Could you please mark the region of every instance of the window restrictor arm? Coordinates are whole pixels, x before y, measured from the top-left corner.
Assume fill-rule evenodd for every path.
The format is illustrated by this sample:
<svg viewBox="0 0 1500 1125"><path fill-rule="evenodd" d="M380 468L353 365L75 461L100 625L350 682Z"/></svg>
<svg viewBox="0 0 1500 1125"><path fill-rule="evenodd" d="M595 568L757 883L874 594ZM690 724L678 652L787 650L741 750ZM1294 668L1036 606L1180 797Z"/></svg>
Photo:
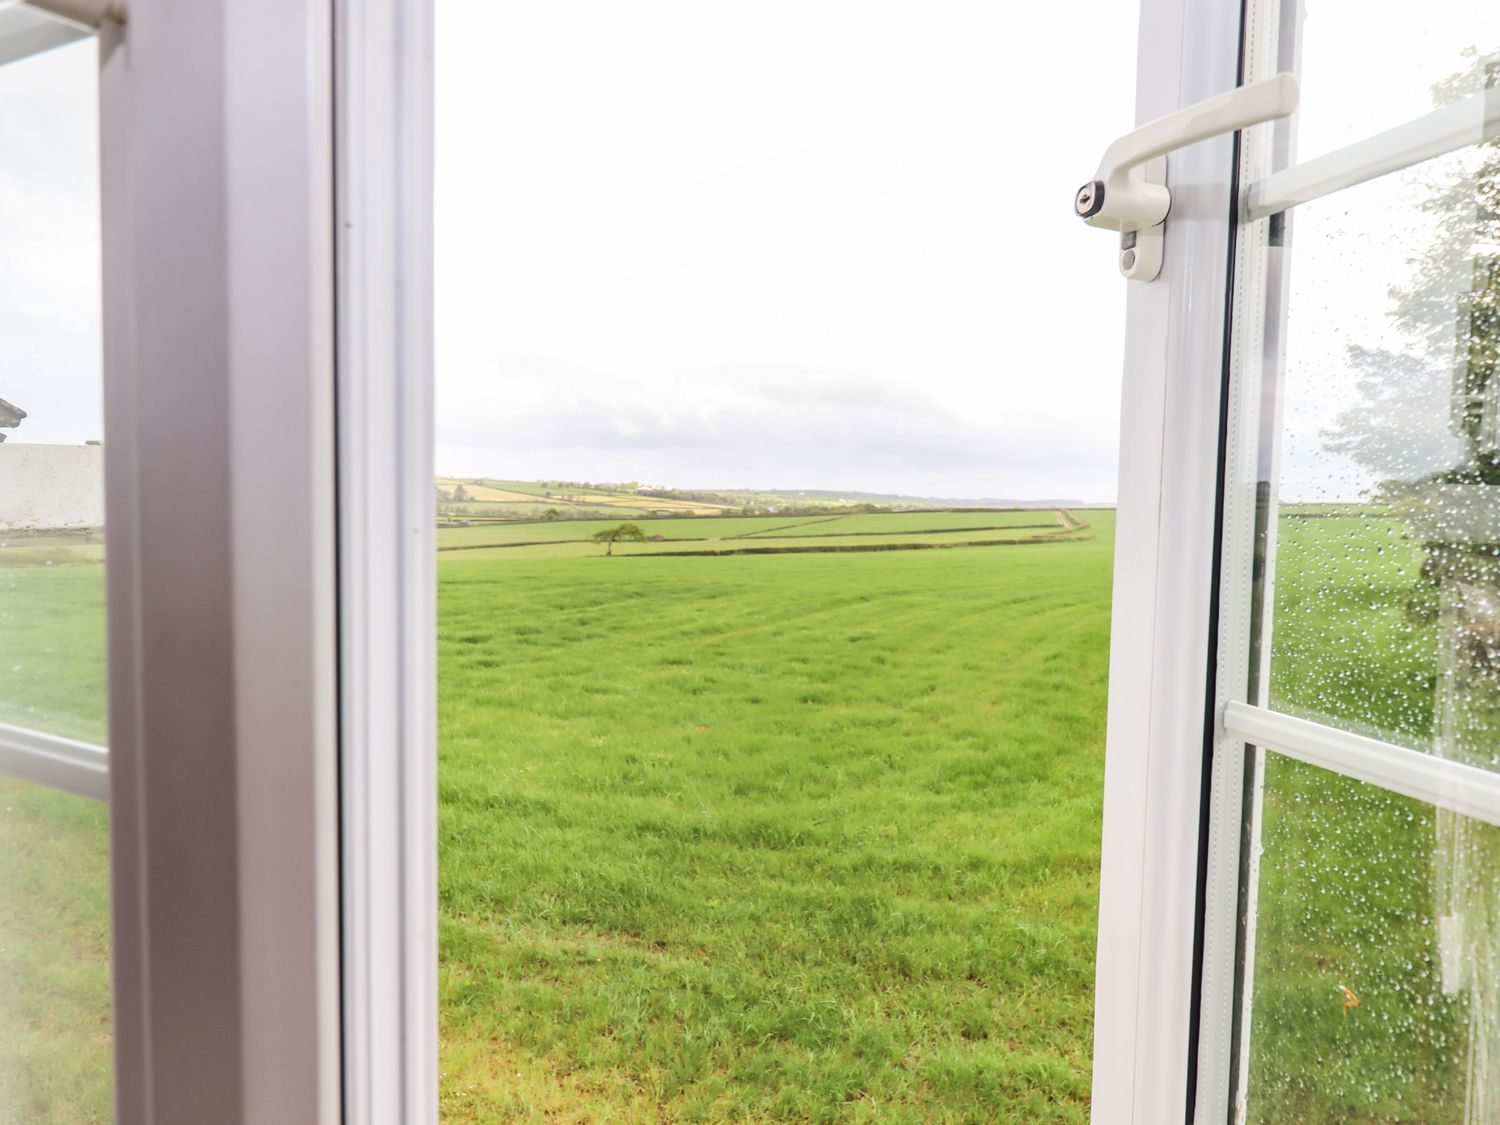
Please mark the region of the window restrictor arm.
<svg viewBox="0 0 1500 1125"><path fill-rule="evenodd" d="M1106 150L1093 180L1083 185L1075 195L1075 213L1089 225L1120 232L1119 269L1126 279L1150 282L1158 276L1162 267L1164 226L1172 204L1166 181L1166 156L1170 152L1210 138L1290 115L1299 103L1299 84L1294 74L1282 73L1202 101L1149 123L1115 140Z"/></svg>

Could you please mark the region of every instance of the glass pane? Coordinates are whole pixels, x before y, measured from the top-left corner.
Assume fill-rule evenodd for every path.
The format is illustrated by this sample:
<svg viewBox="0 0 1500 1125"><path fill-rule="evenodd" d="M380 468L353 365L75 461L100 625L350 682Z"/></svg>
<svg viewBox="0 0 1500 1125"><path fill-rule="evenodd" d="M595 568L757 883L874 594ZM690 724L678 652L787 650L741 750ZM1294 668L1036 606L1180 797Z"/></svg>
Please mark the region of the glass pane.
<svg viewBox="0 0 1500 1125"><path fill-rule="evenodd" d="M1447 102L1482 90L1487 66L1484 60L1500 48L1500 8L1483 0L1434 0L1421 6L1421 18L1371 18L1371 6L1358 0L1308 0L1301 26L1301 60L1302 100L1297 119L1299 159L1314 157L1432 112L1434 87Z"/></svg>
<svg viewBox="0 0 1500 1125"><path fill-rule="evenodd" d="M1500 149L1492 142L1298 208L1294 215L1270 671L1271 705L1488 768L1500 765L1500 379L1495 376L1500 344Z"/></svg>
<svg viewBox="0 0 1500 1125"><path fill-rule="evenodd" d="M90 39L0 66L0 483L0 723L100 743L105 739L105 671L100 342L100 246L98 186L97 47ZM108 1122L112 1117L107 820L104 805L0 776L0 1122Z"/></svg>
<svg viewBox="0 0 1500 1125"><path fill-rule="evenodd" d="M88 40L0 68L0 385L0 697L0 722L97 742L104 742L104 643L100 290L96 46Z"/></svg>
<svg viewBox="0 0 1500 1125"><path fill-rule="evenodd" d="M1271 753L1265 761L1259 884L1249 1005L1248 1121L1258 1123L1355 1122L1485 1122L1500 1119L1500 845L1500 830Z"/></svg>

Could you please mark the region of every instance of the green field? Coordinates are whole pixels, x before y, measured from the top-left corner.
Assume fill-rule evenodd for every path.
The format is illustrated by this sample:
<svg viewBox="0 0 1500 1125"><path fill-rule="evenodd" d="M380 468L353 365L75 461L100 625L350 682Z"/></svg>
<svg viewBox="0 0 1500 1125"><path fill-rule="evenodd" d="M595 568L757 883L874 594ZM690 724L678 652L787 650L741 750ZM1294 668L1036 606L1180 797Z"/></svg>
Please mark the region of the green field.
<svg viewBox="0 0 1500 1125"><path fill-rule="evenodd" d="M0 777L0 1121L42 1125L109 1122L112 1078L109 1007L107 813L101 804ZM103 574L98 547L10 546L0 549L0 627L6 671L0 695L0 721L97 742L103 741L105 727Z"/></svg>
<svg viewBox="0 0 1500 1125"><path fill-rule="evenodd" d="M442 1091L446 1121L1082 1121L1087 1118L1098 837L1113 513L948 513L662 520L672 536L634 548L819 547L815 553L604 558L576 522L443 529L439 569ZM1251 1122L1461 1122L1468 1000L1441 991L1434 917L1432 810L1273 756L1266 770L1249 1069ZM11 782L0 788L0 1122L109 1120L105 814L97 805ZM1422 554L1385 512L1344 507L1289 512L1281 522L1272 672L1274 704L1420 746L1431 737L1435 629L1411 616ZM102 569L86 553L57 557L0 557L0 617L9 668L0 718L94 739L102 729ZM835 551L822 547L887 541L954 542L955 549ZM1500 854L1480 841L1472 858L1487 878Z"/></svg>
<svg viewBox="0 0 1500 1125"><path fill-rule="evenodd" d="M671 558L569 557L562 543L541 559L510 550L446 552L440 567L440 656L444 1113L452 1120L952 1120L1086 1120L1112 513L1092 513L1089 537L1000 548ZM932 513L926 527L953 527L952 513Z"/></svg>
<svg viewBox="0 0 1500 1125"><path fill-rule="evenodd" d="M646 542L617 542L612 549L615 555L846 552L893 548L928 549L950 546L1079 538L1087 535L1084 516L1044 509L1036 510L901 512L836 516L771 517L639 518L630 520L649 538ZM594 533L620 524L619 520L524 521L438 529L439 552L481 551L486 558L563 558L606 554L604 546L591 542Z"/></svg>

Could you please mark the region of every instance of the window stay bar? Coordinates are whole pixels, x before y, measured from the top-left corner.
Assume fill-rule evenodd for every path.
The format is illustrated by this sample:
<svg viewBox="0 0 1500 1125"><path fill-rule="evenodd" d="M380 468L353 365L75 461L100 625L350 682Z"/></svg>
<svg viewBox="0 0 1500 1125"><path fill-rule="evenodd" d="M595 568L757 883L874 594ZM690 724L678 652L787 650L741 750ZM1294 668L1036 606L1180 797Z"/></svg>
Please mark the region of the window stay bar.
<svg viewBox="0 0 1500 1125"><path fill-rule="evenodd" d="M103 747L9 724L0 724L0 774L45 786L90 799L107 802L109 794L108 751Z"/></svg>
<svg viewBox="0 0 1500 1125"><path fill-rule="evenodd" d="M1224 706L1223 727L1227 734L1251 744L1360 781L1366 782L1490 824L1500 825L1500 773L1252 705L1231 701Z"/></svg>
<svg viewBox="0 0 1500 1125"><path fill-rule="evenodd" d="M1492 88L1340 149L1273 174L1248 186L1243 214L1247 222L1279 213L1335 192L1427 161L1435 157L1500 136L1500 88Z"/></svg>

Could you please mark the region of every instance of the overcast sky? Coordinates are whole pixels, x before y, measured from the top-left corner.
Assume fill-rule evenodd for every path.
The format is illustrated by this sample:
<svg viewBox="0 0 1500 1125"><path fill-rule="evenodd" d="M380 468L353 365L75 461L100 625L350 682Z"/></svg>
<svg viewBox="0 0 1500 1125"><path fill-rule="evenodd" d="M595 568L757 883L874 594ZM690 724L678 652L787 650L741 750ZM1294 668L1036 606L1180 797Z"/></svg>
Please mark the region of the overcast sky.
<svg viewBox="0 0 1500 1125"><path fill-rule="evenodd" d="M1291 218L1292 265L1288 320L1280 493L1282 500L1349 500L1367 496L1381 478L1414 478L1466 459L1450 428L1449 398L1455 355L1450 345L1418 348L1392 324L1393 289L1409 284L1434 238L1439 218L1423 209L1438 184L1474 165L1472 150L1456 153L1297 208ZM1434 108L1431 85L1473 66L1472 49L1500 51L1500 5L1460 0L1436 0L1421 6L1421 18L1370 18L1370 0L1307 0L1302 33L1302 100L1297 116L1297 159L1303 162L1424 115ZM1410 407L1397 422L1396 438L1406 453L1375 470L1328 451L1326 437L1343 415L1362 418L1361 370L1350 362L1350 345L1390 349L1415 360L1386 379L1418 383L1399 391ZM1435 308L1459 309L1461 293L1430 292ZM1473 140L1480 138L1483 111L1475 110ZM1442 220L1470 224L1473 214ZM1468 274L1466 260L1453 278ZM1462 334L1457 324L1448 342Z"/></svg>
<svg viewBox="0 0 1500 1125"><path fill-rule="evenodd" d="M9 440L73 443L102 438L97 83L97 53L93 41L85 41L0 67L0 396L28 411L30 416Z"/></svg>
<svg viewBox="0 0 1500 1125"><path fill-rule="evenodd" d="M437 217L438 467L441 473L719 486L860 489L949 496L1113 498L1125 284L1114 271L1112 238L1073 219L1070 194L1133 116L1136 5L1105 0L1067 5L1001 5L989 0L614 0L439 0ZM12 440L74 442L100 437L96 50L86 42L0 69L0 394L32 413ZM1401 174L1295 212L1283 497L1352 498L1374 478L1325 450L1323 434L1359 395L1348 344L1404 346L1389 324L1390 288L1409 276L1434 223L1418 209L1441 163ZM1298 145L1303 160L1427 112L1431 83L1465 66L1464 47L1500 45L1500 5L1430 4L1420 21L1369 20L1362 0L1308 0ZM1411 419L1412 446L1452 451L1442 400L1454 355L1422 356L1431 390Z"/></svg>
<svg viewBox="0 0 1500 1125"><path fill-rule="evenodd" d="M1071 194L1132 116L1137 8L1117 0L1057 5L861 0L563 0L529 4L439 0L437 225L439 470L459 475L640 481L682 486L838 488L950 496L1113 498L1124 297L1109 235L1083 228L1071 214Z"/></svg>

